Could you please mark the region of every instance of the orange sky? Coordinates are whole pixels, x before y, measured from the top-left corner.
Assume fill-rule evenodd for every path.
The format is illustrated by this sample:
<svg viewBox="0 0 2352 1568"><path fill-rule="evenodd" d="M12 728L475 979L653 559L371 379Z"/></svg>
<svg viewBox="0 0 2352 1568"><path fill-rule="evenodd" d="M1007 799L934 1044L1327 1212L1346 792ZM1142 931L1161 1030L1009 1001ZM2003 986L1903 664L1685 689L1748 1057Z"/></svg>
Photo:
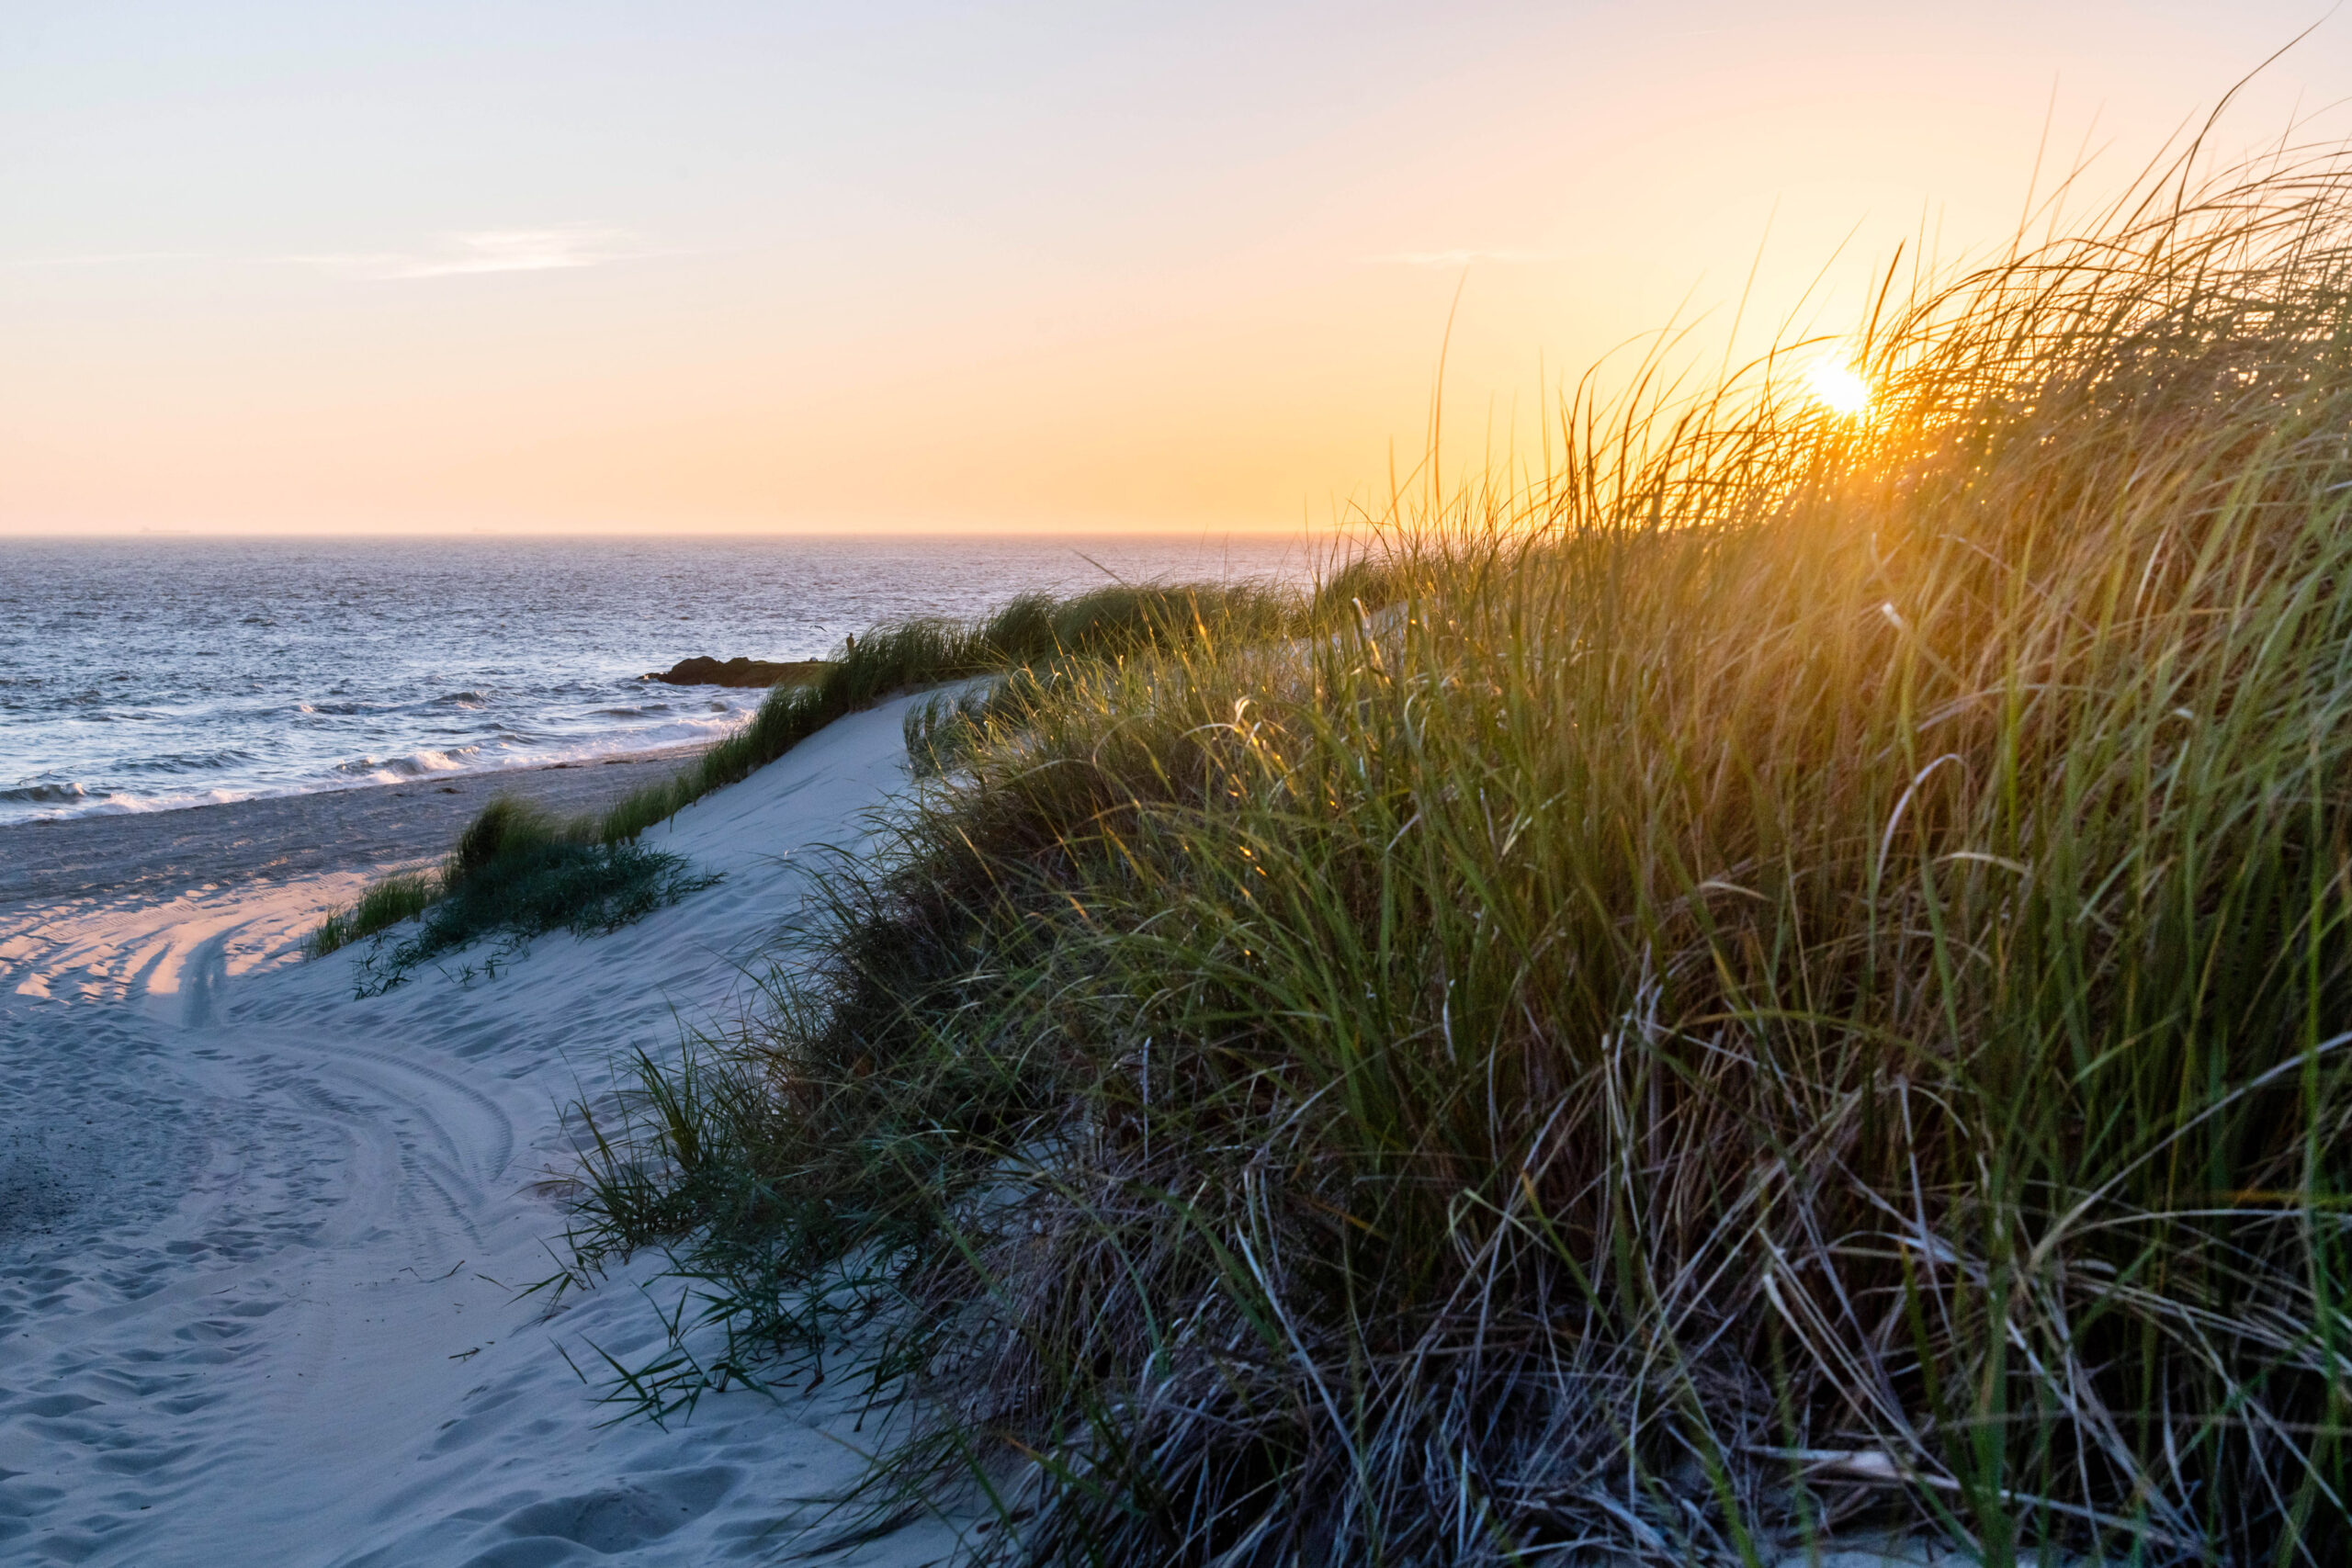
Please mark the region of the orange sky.
<svg viewBox="0 0 2352 1568"><path fill-rule="evenodd" d="M2101 147L2095 177L2116 182L2317 13L2278 5L1641 5L1048 6L503 4L331 6L180 4L0 7L0 531L1297 528L1382 491L1391 446L1419 455L1449 301L1463 286L1445 405L1462 456L1541 403L1544 381L1684 310L1723 324L1761 246L1753 323L1785 311L1842 242L1817 318L1834 331L1899 241L1935 226L1947 256L1984 245L2014 225L2047 117L2054 166ZM2352 21L2335 20L2255 83L2227 129L2243 147L2352 88Z"/></svg>

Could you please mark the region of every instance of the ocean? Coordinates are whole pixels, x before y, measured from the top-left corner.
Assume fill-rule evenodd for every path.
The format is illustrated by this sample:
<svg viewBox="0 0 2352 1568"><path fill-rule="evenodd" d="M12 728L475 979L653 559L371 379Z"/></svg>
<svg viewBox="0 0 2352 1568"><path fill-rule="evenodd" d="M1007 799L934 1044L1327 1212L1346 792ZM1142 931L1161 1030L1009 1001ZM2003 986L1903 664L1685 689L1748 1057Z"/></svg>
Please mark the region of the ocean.
<svg viewBox="0 0 2352 1568"><path fill-rule="evenodd" d="M912 616L977 616L1024 591L1077 591L1111 581L1304 579L1317 563L1301 538L1101 537L217 539L149 536L79 541L0 538L0 825L48 817L142 810L554 761L717 738L756 706L762 692L667 685L637 678L694 654L782 660L821 658L869 625Z"/></svg>

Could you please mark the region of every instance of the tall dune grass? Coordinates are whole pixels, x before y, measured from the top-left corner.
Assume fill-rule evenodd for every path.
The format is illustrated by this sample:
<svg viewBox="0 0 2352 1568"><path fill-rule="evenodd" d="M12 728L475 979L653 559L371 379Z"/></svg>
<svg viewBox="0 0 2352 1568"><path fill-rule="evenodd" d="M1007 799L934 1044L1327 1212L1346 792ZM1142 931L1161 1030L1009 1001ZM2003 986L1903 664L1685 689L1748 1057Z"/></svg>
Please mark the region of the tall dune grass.
<svg viewBox="0 0 2352 1568"><path fill-rule="evenodd" d="M888 1477L979 1476L1018 1528L989 1536L1002 1554L1068 1562L1747 1562L1862 1530L1929 1531L2000 1564L2062 1549L2132 1562L2342 1561L2352 1387L2352 157L2328 152L2189 187L2175 172L2068 235L1886 303L1849 348L1874 390L1867 416L1839 420L1806 401L1784 355L1707 396L1570 408L1537 483L1439 498L1323 599L1323 631L1196 639L991 703L883 856L838 878L809 962L764 1021L649 1076L644 1119L595 1130L581 1255L669 1237L729 1352L648 1369L650 1399L828 1348L842 1314L864 1315L870 1370L929 1412Z"/></svg>

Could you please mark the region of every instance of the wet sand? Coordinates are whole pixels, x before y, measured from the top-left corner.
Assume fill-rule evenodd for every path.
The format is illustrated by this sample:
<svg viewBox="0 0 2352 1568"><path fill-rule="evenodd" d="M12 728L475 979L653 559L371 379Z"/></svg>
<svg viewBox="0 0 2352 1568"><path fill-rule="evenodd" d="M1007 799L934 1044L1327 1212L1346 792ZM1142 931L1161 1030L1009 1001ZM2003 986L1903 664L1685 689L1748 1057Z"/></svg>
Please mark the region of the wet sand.
<svg viewBox="0 0 2352 1568"><path fill-rule="evenodd" d="M428 776L413 782L141 813L72 818L0 828L0 993L174 1006L192 958L223 979L297 962L305 941L329 909L353 902L370 882L389 873L432 864L449 849L466 823L494 795L515 795L563 814L594 810L681 769L703 749L693 746L540 767Z"/></svg>
<svg viewBox="0 0 2352 1568"><path fill-rule="evenodd" d="M0 828L0 906L190 889L257 878L278 882L326 873L391 867L444 853L473 814L495 794L517 795L563 815L600 809L643 784L668 778L706 748L691 745L532 768L433 775L408 782L148 812L62 818Z"/></svg>

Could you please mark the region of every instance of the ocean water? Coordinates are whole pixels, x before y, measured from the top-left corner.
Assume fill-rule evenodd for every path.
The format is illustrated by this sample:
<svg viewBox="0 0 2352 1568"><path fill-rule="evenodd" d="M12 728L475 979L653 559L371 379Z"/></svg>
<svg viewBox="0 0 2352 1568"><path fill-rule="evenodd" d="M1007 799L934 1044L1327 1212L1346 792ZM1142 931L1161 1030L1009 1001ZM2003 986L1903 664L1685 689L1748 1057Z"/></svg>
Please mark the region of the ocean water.
<svg viewBox="0 0 2352 1568"><path fill-rule="evenodd" d="M0 540L0 824L95 812L141 810L551 761L715 738L755 707L763 693L646 682L636 678L694 654L785 660L821 657L874 623L920 615L975 616L1027 590L1078 590L1111 580L1304 578L1315 563L1303 540L1175 537L279 540L146 537L86 541Z"/></svg>

